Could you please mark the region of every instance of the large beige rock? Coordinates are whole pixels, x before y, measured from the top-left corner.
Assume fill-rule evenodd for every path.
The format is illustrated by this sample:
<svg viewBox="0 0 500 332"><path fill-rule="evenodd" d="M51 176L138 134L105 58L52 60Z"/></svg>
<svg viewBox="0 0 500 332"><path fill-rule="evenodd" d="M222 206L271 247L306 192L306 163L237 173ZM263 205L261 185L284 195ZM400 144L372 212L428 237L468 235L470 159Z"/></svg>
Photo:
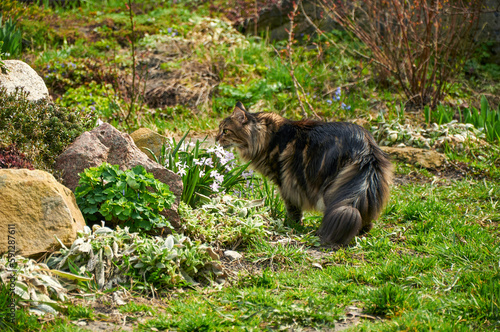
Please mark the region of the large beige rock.
<svg viewBox="0 0 500 332"><path fill-rule="evenodd" d="M7 73L0 72L0 87L5 87L8 93L13 93L16 88L22 88L29 93L27 100L36 101L45 98L49 98L49 93L44 81L37 73L37 72L24 62L19 60L3 60Z"/></svg>
<svg viewBox="0 0 500 332"><path fill-rule="evenodd" d="M395 147L381 146L382 150L389 154L392 157L401 161L412 164L431 169L435 169L441 167L445 165L447 161L445 155L433 150L427 150L419 148L409 147Z"/></svg>
<svg viewBox="0 0 500 332"><path fill-rule="evenodd" d="M139 129L130 134L130 135L137 147L152 159L154 160L154 156L152 156L148 149L152 151L157 158L160 154L163 145L169 141L167 137L159 134L154 131L147 128L139 128Z"/></svg>
<svg viewBox="0 0 500 332"><path fill-rule="evenodd" d="M138 165L142 165L146 170L154 175L156 179L168 185L170 189L176 197L176 199L171 209L162 211L162 213L171 223L176 228L179 224L179 216L177 212L178 206L183 189L182 180L178 175L152 160L135 145L129 134L122 133L109 124L105 123L89 132L85 132L81 135L57 158L55 168L62 171L63 184L74 191L78 185L79 175L86 168L99 166L104 162L114 165L119 165L121 170L130 169Z"/></svg>
<svg viewBox="0 0 500 332"><path fill-rule="evenodd" d="M73 192L55 180L53 176L45 171L21 169L0 169L0 254L8 251L8 233L9 225L14 225L15 229L14 239L16 253L25 256L31 256L40 254L60 247L55 236L68 246L72 244L76 238L77 231L82 230L85 225L84 219L77 205Z"/></svg>

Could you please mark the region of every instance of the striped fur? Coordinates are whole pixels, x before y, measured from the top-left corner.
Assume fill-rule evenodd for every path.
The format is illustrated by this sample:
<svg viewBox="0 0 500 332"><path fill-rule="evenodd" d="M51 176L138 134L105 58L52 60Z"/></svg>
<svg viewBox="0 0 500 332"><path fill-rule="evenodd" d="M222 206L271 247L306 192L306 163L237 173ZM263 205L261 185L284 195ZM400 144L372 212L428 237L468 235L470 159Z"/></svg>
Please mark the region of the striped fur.
<svg viewBox="0 0 500 332"><path fill-rule="evenodd" d="M332 123L308 120L292 121L273 113L248 113L242 104L238 102L232 115L221 122L216 140L225 148L236 147L243 159L250 160L253 168L276 183L286 206L288 218L295 221L301 221L302 211L316 209L324 212L323 222L317 232L323 243L334 244L348 244L358 233L370 231L373 222L380 214L389 197L389 189L392 179L392 165L385 154L377 145L370 133L362 127L350 123L336 122Z"/></svg>

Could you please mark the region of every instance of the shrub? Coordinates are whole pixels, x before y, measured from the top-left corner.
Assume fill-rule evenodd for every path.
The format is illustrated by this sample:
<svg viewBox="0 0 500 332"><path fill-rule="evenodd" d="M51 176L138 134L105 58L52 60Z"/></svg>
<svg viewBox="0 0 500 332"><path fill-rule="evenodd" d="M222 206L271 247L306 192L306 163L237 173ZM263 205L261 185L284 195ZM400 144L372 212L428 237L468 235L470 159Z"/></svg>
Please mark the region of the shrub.
<svg viewBox="0 0 500 332"><path fill-rule="evenodd" d="M51 171L58 155L83 132L91 129L95 126L96 118L92 111L74 111L60 107L44 99L34 102L26 99L27 93L19 89L9 95L4 88L0 88L0 144L5 145L14 144L20 152L26 154L27 159L37 168Z"/></svg>
<svg viewBox="0 0 500 332"><path fill-rule="evenodd" d="M328 13L349 32L359 38L372 52L371 56L383 76L392 76L400 85L408 100L407 104L419 107L429 104L434 108L445 96L449 83L460 70L465 61L474 49L471 44L481 11L483 0L462 1L437 1L419 0L415 1L395 0L391 1L379 0L344 2L327 0Z"/></svg>
<svg viewBox="0 0 500 332"><path fill-rule="evenodd" d="M170 191L168 186L156 179L140 165L129 170L121 171L118 166L104 163L99 166L86 169L80 175L79 185L75 190L76 200L86 220L97 221L102 217L113 224L127 226L133 231L164 227L173 228L160 212L171 207L175 197Z"/></svg>
<svg viewBox="0 0 500 332"><path fill-rule="evenodd" d="M34 169L33 165L27 160L25 155L17 150L17 148L13 145L4 148L0 147L0 168L26 168L32 170Z"/></svg>

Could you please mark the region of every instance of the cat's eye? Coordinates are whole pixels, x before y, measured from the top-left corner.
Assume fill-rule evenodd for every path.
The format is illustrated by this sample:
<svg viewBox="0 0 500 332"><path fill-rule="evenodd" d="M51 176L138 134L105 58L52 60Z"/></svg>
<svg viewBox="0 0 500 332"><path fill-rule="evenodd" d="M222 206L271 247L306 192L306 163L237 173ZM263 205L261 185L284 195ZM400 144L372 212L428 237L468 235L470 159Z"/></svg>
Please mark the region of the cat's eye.
<svg viewBox="0 0 500 332"><path fill-rule="evenodd" d="M228 130L227 129L223 129L222 132L223 134L227 134L228 132Z"/></svg>

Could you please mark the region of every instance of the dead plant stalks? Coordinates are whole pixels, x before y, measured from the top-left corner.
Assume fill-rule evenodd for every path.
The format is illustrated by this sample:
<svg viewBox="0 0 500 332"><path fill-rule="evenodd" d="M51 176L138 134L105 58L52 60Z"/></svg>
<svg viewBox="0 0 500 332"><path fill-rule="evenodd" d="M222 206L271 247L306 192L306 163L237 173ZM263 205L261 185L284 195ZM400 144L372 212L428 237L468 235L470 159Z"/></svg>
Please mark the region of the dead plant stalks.
<svg viewBox="0 0 500 332"><path fill-rule="evenodd" d="M360 0L347 2L343 1L323 0L323 7L326 13L341 25L347 32L361 40L371 51L370 57L379 68L381 74L394 77L401 87L407 99L406 105L419 108L425 105L435 106L443 100L456 75L473 50L473 39L477 30L478 18L482 10L483 0Z"/></svg>
<svg viewBox="0 0 500 332"><path fill-rule="evenodd" d="M308 106L309 110L313 115L319 119L321 118L314 110L312 106L308 101L306 95L305 90L297 79L295 75L295 67L292 56L293 54L293 49L294 33L295 25L294 20L297 15L299 5L301 5L301 0L297 3L293 2L293 9L288 15L290 22L290 28L291 29L287 30L288 34L288 43L286 48L287 52L288 62L287 68L289 72L293 82L294 86L294 91L302 111L302 115L305 119L307 116L307 112L304 103ZM272 46L275 52L280 59L285 63L281 56L280 52Z"/></svg>

